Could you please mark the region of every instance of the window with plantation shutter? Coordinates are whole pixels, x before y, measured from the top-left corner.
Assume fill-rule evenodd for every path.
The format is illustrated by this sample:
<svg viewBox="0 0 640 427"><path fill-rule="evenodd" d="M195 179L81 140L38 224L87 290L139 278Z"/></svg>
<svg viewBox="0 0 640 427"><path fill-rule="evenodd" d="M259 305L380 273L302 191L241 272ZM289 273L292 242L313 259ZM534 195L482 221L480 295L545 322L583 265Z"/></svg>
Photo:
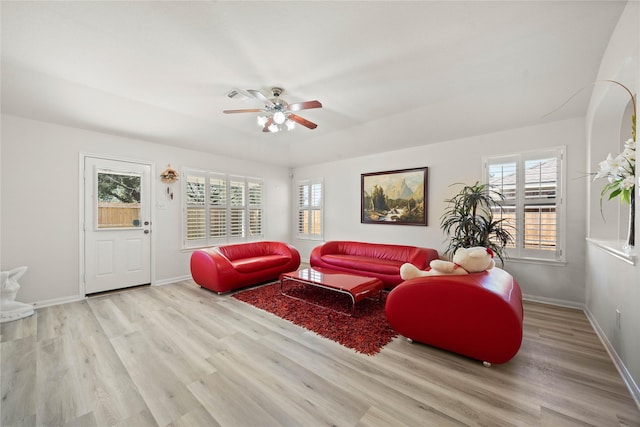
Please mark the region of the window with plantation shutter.
<svg viewBox="0 0 640 427"><path fill-rule="evenodd" d="M186 186L185 190L186 218L186 239L190 241L194 241L206 239L206 224L205 187L206 177L197 175L185 175L185 182Z"/></svg>
<svg viewBox="0 0 640 427"><path fill-rule="evenodd" d="M183 171L184 179L184 247L195 247L208 246L252 238L261 238L263 234L263 185L261 179L236 176L187 169Z"/></svg>
<svg viewBox="0 0 640 427"><path fill-rule="evenodd" d="M235 177L230 180L230 212L229 219L230 237L237 238L241 238L245 237L245 181Z"/></svg>
<svg viewBox="0 0 640 427"><path fill-rule="evenodd" d="M500 201L501 209L494 209L495 219L506 219L506 223L512 227L510 231L515 240L507 247L508 255L515 258L530 258L564 261L564 227L563 192L564 148L556 148L499 157L486 158L484 162L485 170L485 181L504 196L504 200Z"/></svg>
<svg viewBox="0 0 640 427"><path fill-rule="evenodd" d="M323 182L319 179L314 180L309 180L299 181L297 185L298 212L297 231L297 237L301 239L319 240L323 240Z"/></svg>
<svg viewBox="0 0 640 427"><path fill-rule="evenodd" d="M262 228L263 224L263 185L261 181L255 180L248 180L248 225L249 237L262 236L263 232Z"/></svg>
<svg viewBox="0 0 640 427"><path fill-rule="evenodd" d="M209 222L209 237L212 239L224 239L227 235L227 210L228 206L227 189L227 184L225 176L209 176L209 211L210 215Z"/></svg>

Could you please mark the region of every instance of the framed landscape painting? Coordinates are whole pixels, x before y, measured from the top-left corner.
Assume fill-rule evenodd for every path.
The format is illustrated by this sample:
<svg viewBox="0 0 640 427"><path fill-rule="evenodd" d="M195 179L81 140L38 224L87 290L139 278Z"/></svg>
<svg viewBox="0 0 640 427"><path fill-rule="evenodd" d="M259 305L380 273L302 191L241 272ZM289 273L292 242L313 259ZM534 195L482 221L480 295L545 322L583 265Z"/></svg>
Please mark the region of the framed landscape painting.
<svg viewBox="0 0 640 427"><path fill-rule="evenodd" d="M361 223L391 224L427 226L427 167L361 174Z"/></svg>

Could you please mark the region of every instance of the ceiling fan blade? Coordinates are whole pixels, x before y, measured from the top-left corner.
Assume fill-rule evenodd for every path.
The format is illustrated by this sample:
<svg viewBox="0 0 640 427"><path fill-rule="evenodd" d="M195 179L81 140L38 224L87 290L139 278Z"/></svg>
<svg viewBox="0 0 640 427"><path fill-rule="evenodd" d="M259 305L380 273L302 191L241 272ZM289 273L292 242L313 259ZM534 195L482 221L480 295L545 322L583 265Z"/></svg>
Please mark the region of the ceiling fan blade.
<svg viewBox="0 0 640 427"><path fill-rule="evenodd" d="M273 117L269 117L267 121L264 126L262 131L265 132L271 132L271 130L269 130L269 128L273 123Z"/></svg>
<svg viewBox="0 0 640 427"><path fill-rule="evenodd" d="M237 110L223 110L223 113L227 114L234 113L245 113L249 112L253 113L258 112L262 112L265 110L261 109L241 109Z"/></svg>
<svg viewBox="0 0 640 427"><path fill-rule="evenodd" d="M254 99L254 96L244 90L236 88L234 88L227 93L227 96L232 99L240 100L242 101L243 100Z"/></svg>
<svg viewBox="0 0 640 427"><path fill-rule="evenodd" d="M246 91L248 92L258 99L265 103L265 105L271 107L275 105L274 103L263 94L259 91L250 89Z"/></svg>
<svg viewBox="0 0 640 427"><path fill-rule="evenodd" d="M290 114L289 113L288 118L310 129L315 129L318 125L308 120L294 114Z"/></svg>
<svg viewBox="0 0 640 427"><path fill-rule="evenodd" d="M318 101L316 100L312 100L314 101L309 101L290 104L288 106L289 111L298 111L307 109L318 108L322 108L322 104Z"/></svg>

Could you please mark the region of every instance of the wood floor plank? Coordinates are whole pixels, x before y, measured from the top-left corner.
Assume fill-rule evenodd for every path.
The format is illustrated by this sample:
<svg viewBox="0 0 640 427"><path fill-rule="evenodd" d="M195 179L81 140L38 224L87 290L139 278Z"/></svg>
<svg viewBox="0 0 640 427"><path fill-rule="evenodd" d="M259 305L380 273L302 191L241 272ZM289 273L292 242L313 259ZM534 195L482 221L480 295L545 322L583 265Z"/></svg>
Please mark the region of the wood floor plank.
<svg viewBox="0 0 640 427"><path fill-rule="evenodd" d="M91 336L104 334L102 327L90 307L88 301L84 300L76 303L62 305L66 322L66 329L61 331L60 334L69 333L73 338L82 339Z"/></svg>
<svg viewBox="0 0 640 427"><path fill-rule="evenodd" d="M278 426L282 425L253 401L245 398L245 391L239 387L222 372L216 371L215 373L207 376L189 385L189 389L200 401L220 426L236 427L240 425L253 426Z"/></svg>
<svg viewBox="0 0 640 427"><path fill-rule="evenodd" d="M4 342L16 340L26 337L37 335L37 322L38 316L36 314L17 321L8 322L0 324L0 342Z"/></svg>
<svg viewBox="0 0 640 427"><path fill-rule="evenodd" d="M146 334L136 331L112 339L111 342L147 405L151 413L159 425L163 426L177 419L200 406L196 398L189 392L184 384L170 368L168 360L161 354L170 350L154 347L154 340L147 335L154 332L148 330Z"/></svg>
<svg viewBox="0 0 640 427"><path fill-rule="evenodd" d="M97 427L101 424L97 421L93 412L89 412L73 419L66 423L63 427Z"/></svg>
<svg viewBox="0 0 640 427"><path fill-rule="evenodd" d="M37 343L34 335L10 341L0 342L0 381L1 385L0 410L1 414L0 425L29 425L29 422L35 418L36 398L37 358Z"/></svg>
<svg viewBox="0 0 640 427"><path fill-rule="evenodd" d="M77 349L73 338L69 334L65 334L38 342L37 361L36 398L36 412L38 420L50 420L51 425L63 425L84 414L90 412L93 408L92 396L82 375L82 364L77 363Z"/></svg>
<svg viewBox="0 0 640 427"><path fill-rule="evenodd" d="M211 415L204 407L200 407L185 414L179 418L168 424L167 427L191 427L196 426L219 427L220 425Z"/></svg>
<svg viewBox="0 0 640 427"><path fill-rule="evenodd" d="M133 381L112 345L105 335L93 335L78 342L77 365L82 371L83 381L92 397L92 411L98 425L114 425L148 408ZM80 364L84 365L80 368Z"/></svg>
<svg viewBox="0 0 640 427"><path fill-rule="evenodd" d="M96 298L89 299L89 305L92 309L95 316L101 325L108 338L115 337L130 333L135 330L129 318L121 309L118 305L118 297L116 293L113 295L106 295Z"/></svg>
<svg viewBox="0 0 640 427"><path fill-rule="evenodd" d="M508 363L484 369L479 361L397 337L375 356L366 356L233 298L231 294L221 295L200 288L190 280L168 285L138 288L95 296L83 301L38 309L34 316L0 325L0 422L3 427L42 426L234 426L423 426L640 426L640 411L583 311L528 302L524 302L524 340L518 355Z"/></svg>
<svg viewBox="0 0 640 427"><path fill-rule="evenodd" d="M148 408L114 425L113 427L157 427L158 424ZM206 425L205 423L201 425Z"/></svg>
<svg viewBox="0 0 640 427"><path fill-rule="evenodd" d="M252 340L233 339L228 342L229 351L245 361L262 367L262 372L276 378L286 386L290 395L302 397L309 405L322 408L324 413L323 417L328 417L339 425L354 425L368 409L368 405L360 394L353 394L339 387L335 387L323 377L310 370L305 360L297 362L270 348Z"/></svg>
<svg viewBox="0 0 640 427"><path fill-rule="evenodd" d="M451 416L441 409L445 400L442 395L438 395L438 404L434 406L434 401L430 401L428 391L421 389L418 398L404 394L400 387L393 387L399 380L397 372L386 364L371 363L371 358L365 356L352 359L341 360L332 355L325 355L305 346L293 346L275 335L269 335L266 339L270 347L294 360L304 361L306 367L344 390L364 398L368 402L375 402L376 407L395 419L400 424L412 425L427 424L442 426L451 425L463 425L465 420L469 422L475 418L473 414L469 415L463 406L459 404L458 399L449 400L451 407L455 408L455 415Z"/></svg>
<svg viewBox="0 0 640 427"><path fill-rule="evenodd" d="M280 377L261 365L249 361L236 358L233 353L228 351L216 354L210 359L212 364L227 377L233 378L235 384L242 388L247 396L275 419L282 425L313 425L320 424L331 425L332 421L325 412L323 407L314 404L308 395L297 393L296 388L291 386L289 379Z"/></svg>
<svg viewBox="0 0 640 427"><path fill-rule="evenodd" d="M216 353L225 349L224 345L216 335L212 334L209 327L210 323L201 323L197 321L193 321L193 317L189 314L174 308L169 308L163 312L164 316L159 320L167 332L171 334L181 347L189 347L189 351L195 352L204 359ZM211 322L215 324L215 318L209 317ZM217 334L227 336L230 331L226 331L224 334Z"/></svg>
<svg viewBox="0 0 640 427"><path fill-rule="evenodd" d="M172 328L166 326L165 311L152 313L144 322L137 322L136 327L148 341L148 357L159 358L173 374L176 378L186 385L202 377L212 374L215 370L206 360L210 354L192 343L180 334L176 334Z"/></svg>
<svg viewBox="0 0 640 427"><path fill-rule="evenodd" d="M252 401L281 425L311 425L320 423L325 415L302 396L291 393L285 381L266 374L259 365L249 364L236 358L229 352L222 352L213 356L210 360L215 367L220 372L239 389L243 391L244 398Z"/></svg>
<svg viewBox="0 0 640 427"><path fill-rule="evenodd" d="M37 310L36 316L37 322L37 338L39 341L63 335L67 325L66 319L64 315L64 305L57 305L55 306L46 307Z"/></svg>

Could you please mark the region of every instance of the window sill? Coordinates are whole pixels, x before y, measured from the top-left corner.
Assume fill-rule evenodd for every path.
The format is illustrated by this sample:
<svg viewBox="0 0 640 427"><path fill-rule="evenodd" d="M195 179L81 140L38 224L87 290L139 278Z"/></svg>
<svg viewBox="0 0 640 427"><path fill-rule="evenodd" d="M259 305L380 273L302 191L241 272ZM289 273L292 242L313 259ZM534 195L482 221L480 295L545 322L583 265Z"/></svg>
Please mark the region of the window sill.
<svg viewBox="0 0 640 427"><path fill-rule="evenodd" d="M556 266L562 266L566 265L566 261L555 260L540 258L533 258L529 257L529 258L522 257L518 258L514 257L510 257L505 259L505 263L512 262L530 264L540 264Z"/></svg>
<svg viewBox="0 0 640 427"><path fill-rule="evenodd" d="M180 250L180 252L185 253L193 252L197 250L205 249L217 246L219 245L217 245L211 244L213 245L202 246L186 247L182 247Z"/></svg>
<svg viewBox="0 0 640 427"><path fill-rule="evenodd" d="M212 248L215 247L235 244L248 243L260 241L264 241L264 238L260 237L258 238L249 238L240 240L230 239L221 240L217 241L213 241L208 244L205 244L187 247L183 246L180 248L180 252L184 253L191 252L202 249Z"/></svg>
<svg viewBox="0 0 640 427"><path fill-rule="evenodd" d="M635 249L629 252L625 251L623 248L623 242L619 240L610 240L587 238L587 242L599 248L605 252L623 261L635 266L637 262L637 253Z"/></svg>

